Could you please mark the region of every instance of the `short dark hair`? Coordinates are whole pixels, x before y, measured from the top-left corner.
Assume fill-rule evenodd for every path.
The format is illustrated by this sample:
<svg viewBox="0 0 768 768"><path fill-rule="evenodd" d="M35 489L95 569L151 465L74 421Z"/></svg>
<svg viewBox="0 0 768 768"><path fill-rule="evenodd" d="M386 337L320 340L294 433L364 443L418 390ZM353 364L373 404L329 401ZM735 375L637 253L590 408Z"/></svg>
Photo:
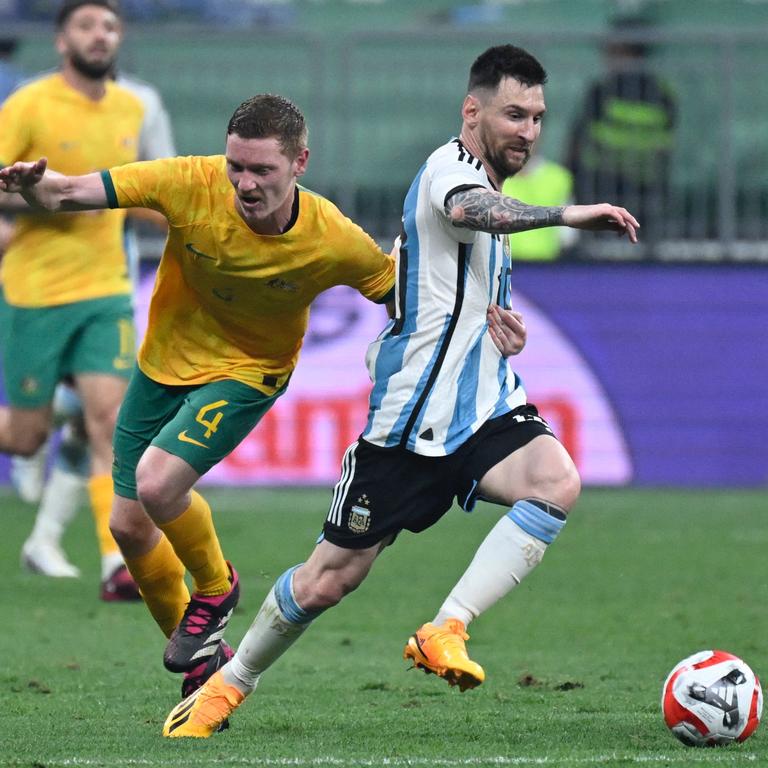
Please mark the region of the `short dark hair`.
<svg viewBox="0 0 768 768"><path fill-rule="evenodd" d="M471 66L468 87L468 92L483 88L496 90L501 80L505 77L512 77L528 87L545 84L547 80L547 73L537 59L522 48L509 44L489 48L477 58Z"/></svg>
<svg viewBox="0 0 768 768"><path fill-rule="evenodd" d="M293 159L307 145L308 132L305 119L299 108L289 100L281 96L272 94L259 94L243 102L235 111L230 119L227 129L227 135L234 134L244 139L265 138L277 138L285 154Z"/></svg>
<svg viewBox="0 0 768 768"><path fill-rule="evenodd" d="M120 18L121 14L119 0L63 0L56 15L56 27L59 28L63 27L72 13L82 6L89 5L101 6L111 11Z"/></svg>

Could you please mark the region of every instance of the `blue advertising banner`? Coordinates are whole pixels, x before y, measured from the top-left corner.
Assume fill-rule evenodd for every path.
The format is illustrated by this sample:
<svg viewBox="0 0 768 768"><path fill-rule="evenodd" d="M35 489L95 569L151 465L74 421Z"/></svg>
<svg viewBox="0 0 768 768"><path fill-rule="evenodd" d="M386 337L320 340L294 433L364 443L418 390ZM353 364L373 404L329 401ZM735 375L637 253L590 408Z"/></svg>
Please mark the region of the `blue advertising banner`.
<svg viewBox="0 0 768 768"><path fill-rule="evenodd" d="M509 362L522 378L528 394L574 457L585 485L695 486L768 486L768 269L758 266L674 266L643 264L525 264L512 267L513 305L524 313L529 334L526 349ZM332 484L337 480L341 456L365 423L369 382L364 360L366 347L386 323L385 312L350 289L336 288L317 299L299 364L288 391L242 445L203 479L208 484ZM138 294L137 323L142 334L155 270L145 265ZM1 458L0 482L8 482L8 460Z"/></svg>
<svg viewBox="0 0 768 768"><path fill-rule="evenodd" d="M641 485L729 486L768 486L768 278L768 269L757 266L560 265L519 267L514 284L569 340L600 383L616 417L632 463L631 482ZM529 334L529 347L536 347L536 332Z"/></svg>

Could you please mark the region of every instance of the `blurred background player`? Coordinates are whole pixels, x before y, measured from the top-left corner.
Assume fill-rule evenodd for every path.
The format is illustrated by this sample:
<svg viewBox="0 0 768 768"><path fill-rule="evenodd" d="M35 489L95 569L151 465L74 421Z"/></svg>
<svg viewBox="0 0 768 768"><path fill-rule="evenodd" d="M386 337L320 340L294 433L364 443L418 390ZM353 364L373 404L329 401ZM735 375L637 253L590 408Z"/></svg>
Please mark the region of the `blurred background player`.
<svg viewBox="0 0 768 768"><path fill-rule="evenodd" d="M649 18L642 15L619 15L613 20L610 33L604 45L605 74L587 86L581 107L568 139L566 163L574 176L574 196L576 203L597 200L611 200L630 209L643 224L643 240L650 245L660 236L659 228L667 218L664 214L668 204L670 164L676 118L676 104L670 88L655 73L649 64L650 42L653 28Z"/></svg>
<svg viewBox="0 0 768 768"><path fill-rule="evenodd" d="M52 404L57 383L70 377L81 397L92 462L88 487L101 557L101 598L108 601L139 599L138 591L108 526L113 494L111 477L113 424L136 356L130 283L123 243L124 213L104 212L55 218L32 213L18 195L3 195L0 206L15 213L15 230L3 259L2 272L9 317L3 369L9 405L0 407L0 451L31 456L46 442L52 426ZM111 77L122 38L122 25L117 0L64 0L57 13L55 46L61 58L61 70L18 88L0 109L0 158L5 163L43 155L70 173L81 173L136 160L145 107L135 95L113 83Z"/></svg>
<svg viewBox="0 0 768 768"><path fill-rule="evenodd" d="M13 60L18 47L18 39L14 36L0 36L0 105L12 93L23 79L23 73L15 64ZM14 230L12 217L0 207L0 259L4 253L12 237ZM5 300L0 286L0 344L6 332L8 321Z"/></svg>
<svg viewBox="0 0 768 768"><path fill-rule="evenodd" d="M31 502L40 502L32 532L22 547L21 561L24 566L35 572L52 577L78 577L79 569L68 560L61 545L64 532L84 500L90 468L90 457L81 401L75 390L66 384L57 386L53 407L55 421L62 425L58 445L47 480L45 475L48 458L47 443L31 458L12 456L12 480L21 498ZM144 103L145 113L140 137L138 159L145 160L176 156L176 151L170 118L159 92L151 84L120 71L114 79L119 85L135 94ZM146 224L155 229L166 229L165 219L158 213L145 209L131 209L127 214L124 242L132 284L137 287L141 254L138 227Z"/></svg>

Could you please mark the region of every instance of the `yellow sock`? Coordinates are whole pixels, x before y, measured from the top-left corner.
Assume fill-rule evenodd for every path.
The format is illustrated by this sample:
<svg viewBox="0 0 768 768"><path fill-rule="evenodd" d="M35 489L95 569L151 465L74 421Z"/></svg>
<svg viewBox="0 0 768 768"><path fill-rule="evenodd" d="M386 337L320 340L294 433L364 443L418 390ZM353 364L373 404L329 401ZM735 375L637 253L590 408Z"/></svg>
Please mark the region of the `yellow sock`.
<svg viewBox="0 0 768 768"><path fill-rule="evenodd" d="M117 553L119 553L119 548L109 528L109 523L113 499L113 484L111 476L106 474L90 477L88 487L92 511L95 523L96 533L100 552L102 557Z"/></svg>
<svg viewBox="0 0 768 768"><path fill-rule="evenodd" d="M190 505L181 515L172 521L159 526L168 538L178 556L192 576L195 584L195 592L210 596L224 594L230 591L229 568L224 558L213 523L210 507L200 494L192 490Z"/></svg>
<svg viewBox="0 0 768 768"><path fill-rule="evenodd" d="M146 554L135 558L126 558L125 562L131 574L138 585L145 603L156 622L165 635L169 637L178 624L190 599L189 591L184 580L185 568L166 537L161 535L158 544Z"/></svg>

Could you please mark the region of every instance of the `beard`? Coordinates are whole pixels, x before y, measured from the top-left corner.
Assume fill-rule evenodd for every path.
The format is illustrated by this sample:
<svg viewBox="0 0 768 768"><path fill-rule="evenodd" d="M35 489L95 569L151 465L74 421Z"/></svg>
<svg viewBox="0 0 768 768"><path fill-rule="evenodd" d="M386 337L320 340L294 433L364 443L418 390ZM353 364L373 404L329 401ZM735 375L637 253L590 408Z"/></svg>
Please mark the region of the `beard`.
<svg viewBox="0 0 768 768"><path fill-rule="evenodd" d="M532 148L531 144L524 149L525 154L520 161L510 161L505 152L506 147L494 147L494 137L487 131L483 130L480 135L481 143L485 148L485 159L491 167L498 178L504 179L514 175L520 171L529 160Z"/></svg>
<svg viewBox="0 0 768 768"><path fill-rule="evenodd" d="M70 53L70 61L75 70L82 75L93 80L100 80L107 76L113 68L115 63L115 57L105 60L92 62L87 60L77 53Z"/></svg>
<svg viewBox="0 0 768 768"><path fill-rule="evenodd" d="M530 157L530 149L526 149L524 157L519 163L511 163L506 156L503 151L488 153L487 160L499 178L504 179L514 175L520 171L528 161Z"/></svg>

